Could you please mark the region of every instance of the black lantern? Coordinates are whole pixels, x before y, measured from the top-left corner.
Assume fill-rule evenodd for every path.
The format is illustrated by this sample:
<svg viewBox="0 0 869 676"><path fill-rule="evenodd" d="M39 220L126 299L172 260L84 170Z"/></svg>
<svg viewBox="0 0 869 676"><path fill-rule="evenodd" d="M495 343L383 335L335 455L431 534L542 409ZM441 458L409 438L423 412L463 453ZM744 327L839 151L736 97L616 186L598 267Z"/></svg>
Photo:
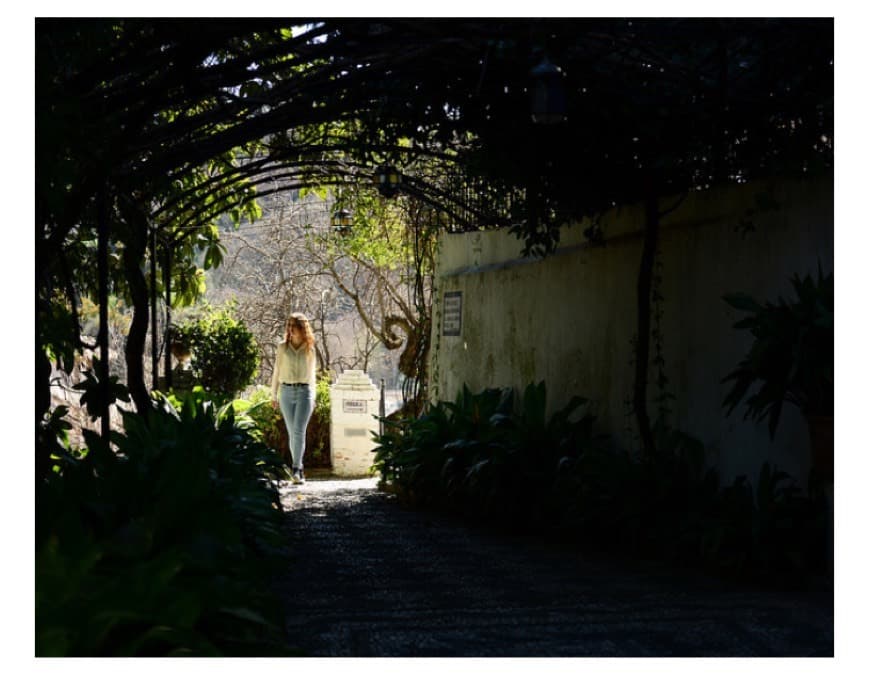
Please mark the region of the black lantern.
<svg viewBox="0 0 869 676"><path fill-rule="evenodd" d="M398 193L401 187L401 174L393 165L382 165L377 170L377 186L380 193L386 197L393 197Z"/></svg>
<svg viewBox="0 0 869 676"><path fill-rule="evenodd" d="M556 124L564 122L567 116L566 96L562 70L551 62L545 57L531 72L533 87L531 110L532 121L536 124Z"/></svg>
<svg viewBox="0 0 869 676"><path fill-rule="evenodd" d="M352 213L346 209L341 209L333 213L331 220L331 224L333 229L340 232L345 232L349 230L352 225Z"/></svg>

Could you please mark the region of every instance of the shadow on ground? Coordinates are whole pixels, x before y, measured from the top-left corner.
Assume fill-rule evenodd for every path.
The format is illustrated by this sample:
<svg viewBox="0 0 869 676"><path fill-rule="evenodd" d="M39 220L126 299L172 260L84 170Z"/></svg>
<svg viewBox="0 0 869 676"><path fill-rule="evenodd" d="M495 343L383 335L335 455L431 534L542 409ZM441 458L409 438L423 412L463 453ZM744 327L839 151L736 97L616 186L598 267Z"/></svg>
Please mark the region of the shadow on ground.
<svg viewBox="0 0 869 676"><path fill-rule="evenodd" d="M289 640L311 656L611 657L742 656L833 656L833 591L785 593L742 588L694 573L678 572L659 564L618 560L563 550L531 538L500 535L467 526L442 516L402 509L391 495L377 491L375 479L353 481L316 480L300 486L283 485L281 498L288 509L291 561L279 587L286 600Z"/></svg>

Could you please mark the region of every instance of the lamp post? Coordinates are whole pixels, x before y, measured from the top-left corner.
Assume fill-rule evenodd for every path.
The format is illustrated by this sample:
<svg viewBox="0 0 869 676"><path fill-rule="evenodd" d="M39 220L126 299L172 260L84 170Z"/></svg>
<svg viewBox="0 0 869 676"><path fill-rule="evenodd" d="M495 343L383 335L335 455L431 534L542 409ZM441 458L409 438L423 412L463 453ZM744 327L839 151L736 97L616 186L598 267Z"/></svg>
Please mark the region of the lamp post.
<svg viewBox="0 0 869 676"><path fill-rule="evenodd" d="M531 108L531 117L534 124L547 125L559 124L567 119L567 108L563 72L559 67L550 62L545 55L540 63L532 69L531 74L533 85Z"/></svg>
<svg viewBox="0 0 869 676"><path fill-rule="evenodd" d="M325 306L328 301L330 305L334 296L334 292L332 288L321 289L320 300L320 305L319 309L321 334L319 355L321 360L321 370L327 373L331 367L331 360L328 345L327 336L325 328L325 318L326 320Z"/></svg>
<svg viewBox="0 0 869 676"><path fill-rule="evenodd" d="M321 289L320 306L321 326L324 337L325 335L325 330L324 326L325 318L325 304L327 301L331 303L334 293L334 292L331 288Z"/></svg>
<svg viewBox="0 0 869 676"><path fill-rule="evenodd" d="M401 174L396 167L389 165L383 165L378 167L376 176L378 189L381 194L387 198L395 196L400 191L402 180Z"/></svg>
<svg viewBox="0 0 869 676"><path fill-rule="evenodd" d="M333 230L344 233L348 232L352 224L352 212L343 208L333 213L331 220L331 225Z"/></svg>

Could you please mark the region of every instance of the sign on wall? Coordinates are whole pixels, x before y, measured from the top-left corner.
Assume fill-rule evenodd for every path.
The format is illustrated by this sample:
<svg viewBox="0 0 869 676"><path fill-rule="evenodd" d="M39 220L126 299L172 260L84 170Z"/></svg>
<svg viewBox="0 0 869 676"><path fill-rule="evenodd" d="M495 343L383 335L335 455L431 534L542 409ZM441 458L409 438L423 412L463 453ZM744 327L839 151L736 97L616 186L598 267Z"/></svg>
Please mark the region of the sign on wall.
<svg viewBox="0 0 869 676"><path fill-rule="evenodd" d="M462 291L451 291L444 293L442 320L442 336L460 336L462 328Z"/></svg>
<svg viewBox="0 0 869 676"><path fill-rule="evenodd" d="M345 399L343 402L343 413L367 413L367 400L361 400Z"/></svg>

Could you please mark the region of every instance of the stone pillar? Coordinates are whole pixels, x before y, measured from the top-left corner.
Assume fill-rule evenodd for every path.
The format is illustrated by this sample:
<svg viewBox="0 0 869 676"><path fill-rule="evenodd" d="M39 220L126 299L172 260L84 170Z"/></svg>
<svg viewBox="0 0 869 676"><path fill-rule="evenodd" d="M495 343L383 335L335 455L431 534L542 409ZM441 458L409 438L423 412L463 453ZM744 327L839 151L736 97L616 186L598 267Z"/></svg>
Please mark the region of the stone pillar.
<svg viewBox="0 0 869 676"><path fill-rule="evenodd" d="M360 370L347 370L342 373L331 387L331 461L334 475L343 476L368 476L374 461L373 450L375 446L371 433L378 433L379 425L376 416L378 412L380 393L367 374Z"/></svg>

